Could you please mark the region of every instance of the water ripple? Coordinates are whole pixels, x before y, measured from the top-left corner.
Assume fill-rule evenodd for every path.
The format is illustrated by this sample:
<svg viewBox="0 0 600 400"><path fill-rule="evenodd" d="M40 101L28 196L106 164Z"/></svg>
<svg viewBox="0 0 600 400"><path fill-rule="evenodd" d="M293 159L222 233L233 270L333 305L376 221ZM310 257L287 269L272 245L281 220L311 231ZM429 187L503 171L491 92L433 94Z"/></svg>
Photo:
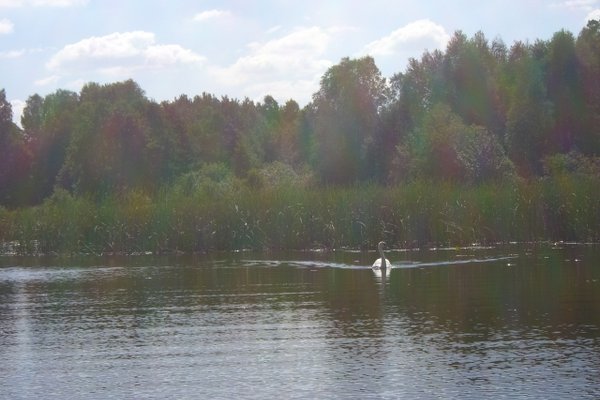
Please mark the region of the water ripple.
<svg viewBox="0 0 600 400"><path fill-rule="evenodd" d="M587 283L600 278L595 262L566 263L558 258L468 255L455 259L420 259L411 253L396 262L386 286L377 282L359 253L348 259L305 260L281 256L277 259L210 260L164 265L127 265L91 267L0 267L0 397L14 399L198 398L383 399L406 398L433 399L528 398L600 399L600 286Z"/></svg>

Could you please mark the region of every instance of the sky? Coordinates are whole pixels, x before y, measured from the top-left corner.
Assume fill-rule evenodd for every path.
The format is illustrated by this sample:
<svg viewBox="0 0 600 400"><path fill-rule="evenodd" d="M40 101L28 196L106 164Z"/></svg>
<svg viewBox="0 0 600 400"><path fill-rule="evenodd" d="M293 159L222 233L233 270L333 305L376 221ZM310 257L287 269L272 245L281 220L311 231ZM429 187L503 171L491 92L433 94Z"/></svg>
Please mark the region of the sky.
<svg viewBox="0 0 600 400"><path fill-rule="evenodd" d="M222 0L0 0L0 83L13 107L14 121L18 122L27 97L37 93L42 97L63 88L77 92L88 82L110 83L133 78L154 101L172 100L184 94L191 97L205 92L218 96L259 101L269 94L282 104L292 98L304 107L319 88L319 80L329 67L338 63L344 57L372 56L385 78L406 70L408 58L419 58L425 50L443 49L455 31L460 30L470 37L481 30L489 41L499 38L508 46L518 40L533 42L537 39L549 40L555 32L564 29L577 36L589 19L600 19L600 0L457 0L453 1L317 0Z"/></svg>

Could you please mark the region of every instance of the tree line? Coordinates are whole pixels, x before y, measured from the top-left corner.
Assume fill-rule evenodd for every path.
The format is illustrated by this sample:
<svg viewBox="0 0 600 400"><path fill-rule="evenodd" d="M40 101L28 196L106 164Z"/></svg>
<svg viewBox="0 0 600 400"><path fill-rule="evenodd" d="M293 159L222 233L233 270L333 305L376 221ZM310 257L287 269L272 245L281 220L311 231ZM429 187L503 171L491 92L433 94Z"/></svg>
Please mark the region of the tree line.
<svg viewBox="0 0 600 400"><path fill-rule="evenodd" d="M141 87L132 80L102 85L95 83L86 84L79 93L61 89L45 96L34 94L27 99L19 127L12 122L12 110L3 88L0 92L0 206L19 207L40 204L58 189L97 199L133 189L151 194L174 185L185 186L207 176L217 181L229 175L252 186L271 185L281 180L303 185L345 186L363 182L391 185L418 180L473 185L565 173L600 174L600 21L590 21L577 37L563 29L548 39L530 43L518 41L507 47L500 38L489 41L480 31L471 37L456 31L444 51L425 52L420 59L411 59L405 70L386 80L371 57L344 58L326 71L311 102L302 108L292 99L281 105L269 94L261 102L220 97L206 93L189 98L185 94L171 101L157 102L147 97Z"/></svg>

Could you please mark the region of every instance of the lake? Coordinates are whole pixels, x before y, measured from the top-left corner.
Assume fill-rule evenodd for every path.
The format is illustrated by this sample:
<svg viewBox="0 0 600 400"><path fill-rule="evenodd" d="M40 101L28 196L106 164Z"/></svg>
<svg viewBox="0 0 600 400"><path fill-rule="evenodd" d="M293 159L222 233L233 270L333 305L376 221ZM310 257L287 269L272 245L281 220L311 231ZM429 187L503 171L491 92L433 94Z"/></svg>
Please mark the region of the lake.
<svg viewBox="0 0 600 400"><path fill-rule="evenodd" d="M414 251L398 250L385 253L395 266L383 276L375 274L369 266L377 256L375 252L233 253L208 256L41 258L0 257L0 399L103 399L230 398L259 399L397 399L565 398L600 399L600 245L541 244Z"/></svg>

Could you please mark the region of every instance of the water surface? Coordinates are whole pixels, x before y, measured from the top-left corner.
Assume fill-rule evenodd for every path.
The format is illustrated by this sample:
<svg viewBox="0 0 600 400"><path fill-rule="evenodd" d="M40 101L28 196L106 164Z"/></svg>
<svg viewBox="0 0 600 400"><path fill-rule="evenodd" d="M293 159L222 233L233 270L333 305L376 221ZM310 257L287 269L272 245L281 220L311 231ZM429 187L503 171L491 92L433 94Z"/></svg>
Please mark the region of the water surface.
<svg viewBox="0 0 600 400"><path fill-rule="evenodd" d="M377 254L354 252L275 254L222 254L209 257L33 258L0 257L0 398L14 399L115 398L295 398L368 399L417 398L421 399L538 398L600 398L600 247L587 245L529 246L388 252L394 268L382 277L368 268Z"/></svg>

